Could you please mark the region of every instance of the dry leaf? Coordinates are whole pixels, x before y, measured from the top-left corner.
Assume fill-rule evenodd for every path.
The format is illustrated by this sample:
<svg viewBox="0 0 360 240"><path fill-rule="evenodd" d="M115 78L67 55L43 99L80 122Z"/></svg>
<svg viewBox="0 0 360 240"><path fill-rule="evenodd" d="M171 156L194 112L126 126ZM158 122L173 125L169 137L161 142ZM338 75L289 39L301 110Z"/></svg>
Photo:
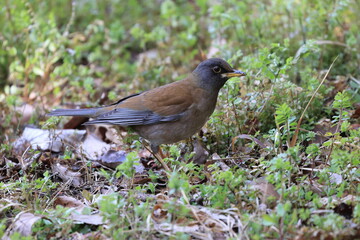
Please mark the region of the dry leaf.
<svg viewBox="0 0 360 240"><path fill-rule="evenodd" d="M152 219L158 223L162 222L166 220L168 216L168 211L164 209L163 208L163 204L159 203L154 206L152 213Z"/></svg>
<svg viewBox="0 0 360 240"><path fill-rule="evenodd" d="M336 183L338 185L342 183L343 181L343 179L341 175L336 173L331 173L330 171L329 175L331 184L332 183Z"/></svg>
<svg viewBox="0 0 360 240"><path fill-rule="evenodd" d="M33 114L34 114L35 110L34 106L33 106L29 104L24 104L23 106L19 106L15 107L15 110L18 114L19 112L20 117L18 118L14 116L11 121L12 121L12 123L16 125L18 124L23 125L26 123L28 123Z"/></svg>
<svg viewBox="0 0 360 240"><path fill-rule="evenodd" d="M103 165L113 169L115 169L115 168L126 160L127 153L124 151L120 151L110 150L107 152L102 156L101 157L99 162Z"/></svg>
<svg viewBox="0 0 360 240"><path fill-rule="evenodd" d="M163 194L158 194L156 197L157 203L153 210L152 217L155 229L160 232L166 234L172 234L178 232L184 232L198 239L228 239L226 238L242 239L244 230L244 227L237 213L237 209L232 209L220 210L203 207L200 206L186 205L180 200L174 200ZM188 214L179 218L171 217L169 212L166 208L166 203L171 201L171 205L175 204L189 208ZM237 228L240 233L235 233L233 229ZM169 222L170 218L174 221Z"/></svg>
<svg viewBox="0 0 360 240"><path fill-rule="evenodd" d="M68 196L58 196L54 202L54 205L60 205L64 207L80 209L83 209L85 206L82 202L72 197Z"/></svg>
<svg viewBox="0 0 360 240"><path fill-rule="evenodd" d="M51 166L54 174L58 174L61 179L65 182L69 181L72 186L78 187L83 184L83 180L81 177L82 174L79 172L75 172L70 170L65 166L60 164L60 163L56 163Z"/></svg>
<svg viewBox="0 0 360 240"><path fill-rule="evenodd" d="M198 139L196 139L193 143L195 154L191 160L192 161L197 164L201 165L206 163L206 162L209 157L209 153L204 147Z"/></svg>
<svg viewBox="0 0 360 240"><path fill-rule="evenodd" d="M6 240L10 239L10 236L16 232L18 232L23 236L30 236L32 233L32 225L43 217L37 216L33 215L35 214L24 212L26 213L22 212L16 216L14 221L10 227L8 229L2 239Z"/></svg>
<svg viewBox="0 0 360 240"><path fill-rule="evenodd" d="M93 160L99 160L103 154L109 151L111 146L92 134L87 134L86 138L82 144L81 145L81 149L84 154L85 154L86 158Z"/></svg>
<svg viewBox="0 0 360 240"><path fill-rule="evenodd" d="M63 207L74 208L74 211L72 211L70 216L68 217L69 219L83 223L94 225L100 225L104 223L103 218L100 214L92 214L90 215L81 213L85 207L85 204L84 204L80 201L72 197L66 196L60 196L55 200L54 204L57 205L62 205Z"/></svg>
<svg viewBox="0 0 360 240"><path fill-rule="evenodd" d="M274 207L274 203L275 203L274 199L277 200L281 197L280 196L276 190L273 184L269 183L265 178L262 177L250 182L250 184L254 190L259 190L261 194L260 198L262 203L270 205L270 207Z"/></svg>
<svg viewBox="0 0 360 240"><path fill-rule="evenodd" d="M26 150L28 145L33 149L39 149L44 151L49 150L55 152L60 152L65 145L65 143L73 145L77 145L81 140L84 136L86 132L85 130L45 130L33 128L26 127L23 132L21 137L13 143L14 151L19 155L23 154Z"/></svg>
<svg viewBox="0 0 360 240"><path fill-rule="evenodd" d="M70 219L83 223L94 225L100 225L104 224L103 217L99 214L86 215L84 214L78 214L77 212L73 212L70 216Z"/></svg>

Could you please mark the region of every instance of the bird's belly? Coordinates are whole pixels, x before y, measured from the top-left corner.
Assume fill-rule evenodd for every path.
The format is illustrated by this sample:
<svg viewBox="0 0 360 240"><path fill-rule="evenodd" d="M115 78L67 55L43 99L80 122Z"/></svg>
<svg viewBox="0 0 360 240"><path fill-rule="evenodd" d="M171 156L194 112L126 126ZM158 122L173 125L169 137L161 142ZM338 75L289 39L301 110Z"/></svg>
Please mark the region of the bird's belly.
<svg viewBox="0 0 360 240"><path fill-rule="evenodd" d="M139 126L134 127L135 131L142 137L148 140L153 144L157 145L164 144L169 144L184 140L190 137L199 131L208 119L212 112L204 114L195 113L195 115L189 114L184 116L179 120L174 122L170 122L151 125Z"/></svg>

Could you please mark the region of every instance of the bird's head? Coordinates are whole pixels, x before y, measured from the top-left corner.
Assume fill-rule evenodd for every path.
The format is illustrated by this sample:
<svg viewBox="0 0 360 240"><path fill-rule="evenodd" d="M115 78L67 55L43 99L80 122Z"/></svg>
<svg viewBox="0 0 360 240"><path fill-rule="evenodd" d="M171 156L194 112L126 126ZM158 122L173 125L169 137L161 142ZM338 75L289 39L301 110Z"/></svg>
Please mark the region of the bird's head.
<svg viewBox="0 0 360 240"><path fill-rule="evenodd" d="M200 63L197 67L192 73L196 76L200 86L206 89L212 90L219 91L228 79L232 77L236 77L245 76L246 73L232 68L225 60L218 58L210 58Z"/></svg>

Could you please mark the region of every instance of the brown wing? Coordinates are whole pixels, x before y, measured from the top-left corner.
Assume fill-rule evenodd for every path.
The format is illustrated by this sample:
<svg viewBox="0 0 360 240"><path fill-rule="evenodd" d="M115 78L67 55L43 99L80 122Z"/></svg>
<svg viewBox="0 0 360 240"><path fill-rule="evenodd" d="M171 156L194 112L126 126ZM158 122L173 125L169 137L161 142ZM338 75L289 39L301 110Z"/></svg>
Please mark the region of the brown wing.
<svg viewBox="0 0 360 240"><path fill-rule="evenodd" d="M181 113L191 106L193 102L193 97L191 93L194 87L189 81L183 80L166 85L146 92L136 97L128 99L119 105L118 107L125 108L129 108L139 110L149 110L153 112L163 116L167 116Z"/></svg>
<svg viewBox="0 0 360 240"><path fill-rule="evenodd" d="M118 104L109 106L112 110L97 117L95 120L87 122L86 124L96 124L100 123L111 124L126 126L144 125L160 123L164 122L175 121L181 118L186 110L194 103L193 95L191 93L195 86L189 79L186 79L181 81L176 82L148 91L142 93L118 102Z"/></svg>

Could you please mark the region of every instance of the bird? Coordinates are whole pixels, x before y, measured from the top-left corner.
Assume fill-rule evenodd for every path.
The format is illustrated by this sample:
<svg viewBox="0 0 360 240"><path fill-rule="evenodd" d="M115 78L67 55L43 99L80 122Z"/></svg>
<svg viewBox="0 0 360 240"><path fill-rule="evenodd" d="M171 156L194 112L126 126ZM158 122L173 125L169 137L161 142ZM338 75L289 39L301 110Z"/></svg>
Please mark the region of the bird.
<svg viewBox="0 0 360 240"><path fill-rule="evenodd" d="M104 124L109 125L117 125L131 128L141 137L149 141L151 150L154 154L158 153L161 144L172 144L187 139L196 133L199 132L214 111L217 101L219 91L230 77L237 77L246 76L245 72L233 68L224 60L220 58L210 58L201 62L186 78L149 90L127 96L110 105L100 107L79 109L56 109L47 114L49 116L78 116L91 118L84 125Z"/></svg>

